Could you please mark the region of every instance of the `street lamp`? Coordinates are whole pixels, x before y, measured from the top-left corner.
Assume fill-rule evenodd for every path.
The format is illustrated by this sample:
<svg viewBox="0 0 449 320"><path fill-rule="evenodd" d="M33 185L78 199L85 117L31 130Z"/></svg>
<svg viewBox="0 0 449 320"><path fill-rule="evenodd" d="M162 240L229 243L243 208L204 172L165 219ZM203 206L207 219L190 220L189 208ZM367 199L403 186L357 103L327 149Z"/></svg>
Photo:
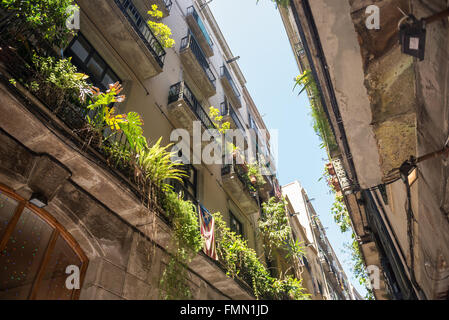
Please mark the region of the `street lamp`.
<svg viewBox="0 0 449 320"><path fill-rule="evenodd" d="M240 56L236 56L238 57L234 57L226 61L227 64L229 64L240 59Z"/></svg>
<svg viewBox="0 0 449 320"><path fill-rule="evenodd" d="M407 17L406 22L400 26L400 32L399 30L400 39L400 43L402 47L402 52L404 53L420 59L420 61L424 60L425 53L426 33L425 24L423 20L418 20L412 15Z"/></svg>
<svg viewBox="0 0 449 320"><path fill-rule="evenodd" d="M426 37L426 26L431 23L438 21L444 18L449 17L449 7L443 11L433 15L429 17L418 20L414 15L409 15L403 18L399 23L399 29L400 43L402 48L402 52L409 55L417 58L421 61L424 60L425 55Z"/></svg>

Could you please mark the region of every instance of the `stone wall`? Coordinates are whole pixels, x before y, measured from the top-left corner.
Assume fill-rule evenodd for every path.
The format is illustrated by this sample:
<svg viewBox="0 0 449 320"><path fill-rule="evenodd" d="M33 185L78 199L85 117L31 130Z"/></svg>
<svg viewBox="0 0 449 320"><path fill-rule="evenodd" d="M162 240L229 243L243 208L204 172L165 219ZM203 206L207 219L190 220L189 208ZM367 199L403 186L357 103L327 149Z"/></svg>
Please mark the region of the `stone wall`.
<svg viewBox="0 0 449 320"><path fill-rule="evenodd" d="M45 108L30 96L25 100L26 91L15 90L11 87L0 84L0 111L4 116L0 117L0 184L28 200L33 192L41 192L48 200L48 204L45 208L77 241L89 259L89 263L80 299L159 299L159 279L169 259L168 255L171 235L169 224L156 213L145 209L132 188L120 174L112 171L105 166L101 157L95 157L95 153L87 147L76 143L76 138L70 136L70 132L50 114L46 114L44 120ZM227 277L219 265L201 253L189 265L188 279L194 299L254 299L248 286ZM154 233L153 225L157 225L158 234Z"/></svg>

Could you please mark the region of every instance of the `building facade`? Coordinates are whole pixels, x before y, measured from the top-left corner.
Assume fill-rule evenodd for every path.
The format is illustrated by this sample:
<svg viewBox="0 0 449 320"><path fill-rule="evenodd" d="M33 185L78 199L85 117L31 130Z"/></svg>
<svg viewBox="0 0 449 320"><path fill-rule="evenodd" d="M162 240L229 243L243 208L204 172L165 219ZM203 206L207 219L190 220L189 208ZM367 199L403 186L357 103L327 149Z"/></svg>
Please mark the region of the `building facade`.
<svg viewBox="0 0 449 320"><path fill-rule="evenodd" d="M366 265L371 266L372 274L377 279L373 288L376 299L448 299L449 223L447 209L447 132L449 44L447 15L442 15L419 28L421 37L426 32L426 41L420 44L420 49L425 48L425 56L422 61L405 53L399 41L399 26L406 28L412 19L424 19L445 11L449 5L447 0L431 1L325 1L291 0L287 8L280 8L281 15L301 72L309 70L317 84L324 113L337 145L329 153L357 236ZM378 14L381 29L369 28L367 23L374 15ZM380 270L378 277L375 270Z"/></svg>
<svg viewBox="0 0 449 320"><path fill-rule="evenodd" d="M288 210L289 218L295 239L304 243L305 251L305 255L303 259L303 277L304 285L314 300L356 300L356 290L352 287L328 239L324 228L321 223L305 190L297 180L282 187L283 195L287 198L290 205L290 210Z"/></svg>
<svg viewBox="0 0 449 320"><path fill-rule="evenodd" d="M20 79L20 58L11 64L13 53L3 50L1 59L0 110L5 115L0 118L0 231L1 251L8 252L0 257L0 265L12 268L0 275L0 299L51 299L57 297L72 299L159 299L159 281L169 261L168 249L173 232L169 222L163 218L158 207L145 202L136 185L94 148L81 138L76 122L77 110L55 110L19 83L13 83L11 79ZM182 185L173 184L176 190L182 190L186 198L212 212L221 212L228 225L247 240L250 247L263 257L263 249L256 237L257 223L262 203L275 194L276 169L270 146L270 135L245 85L246 81L212 14L205 1L177 0L77 0L80 10L80 29L66 47L53 53L67 58L101 90L118 81L123 85L126 101L116 107L123 113L136 110L145 121L143 127L145 136L152 144L162 137L165 144L179 142L179 136L171 139L176 129L189 133L187 147L176 149L180 158L201 159L202 150L190 138L196 134L201 135L214 126L208 112L211 106L218 108L222 117L244 136L245 147L251 151L248 160L263 163L266 170L264 184L257 192L251 191L239 165L193 161L186 168L188 176ZM194 299L255 299L250 286L240 280L227 277L223 266L201 252L188 267L188 279ZM162 46L146 23L153 3L164 13L163 23L171 28L175 46L167 49ZM64 285L66 277L64 266L69 263L80 268L81 290L69 290ZM9 43L2 42L1 48L6 48Z"/></svg>

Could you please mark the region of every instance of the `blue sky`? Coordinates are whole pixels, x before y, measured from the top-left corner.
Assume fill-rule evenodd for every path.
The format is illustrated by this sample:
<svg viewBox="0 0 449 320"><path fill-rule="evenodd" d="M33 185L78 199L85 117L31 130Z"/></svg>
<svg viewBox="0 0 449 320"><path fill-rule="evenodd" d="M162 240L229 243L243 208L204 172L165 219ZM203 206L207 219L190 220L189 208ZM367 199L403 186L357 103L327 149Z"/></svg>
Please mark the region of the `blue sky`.
<svg viewBox="0 0 449 320"><path fill-rule="evenodd" d="M366 291L353 276L349 254L342 244L351 242L350 233L342 234L334 222L330 212L334 197L330 193L325 181L318 181L322 175L327 156L324 150L320 149L320 142L311 125L312 120L309 114L309 103L305 93L298 98L297 91L293 93L294 78L298 75L299 71L279 13L270 0L261 0L256 6L256 0L214 0L209 5L234 55L241 56L238 63L244 74L247 81L247 87L253 98L268 128L279 130L279 149L278 176L281 186L298 179L306 190L310 198L314 198L313 205L326 229L327 235L334 249L350 280L360 293L364 296Z"/></svg>

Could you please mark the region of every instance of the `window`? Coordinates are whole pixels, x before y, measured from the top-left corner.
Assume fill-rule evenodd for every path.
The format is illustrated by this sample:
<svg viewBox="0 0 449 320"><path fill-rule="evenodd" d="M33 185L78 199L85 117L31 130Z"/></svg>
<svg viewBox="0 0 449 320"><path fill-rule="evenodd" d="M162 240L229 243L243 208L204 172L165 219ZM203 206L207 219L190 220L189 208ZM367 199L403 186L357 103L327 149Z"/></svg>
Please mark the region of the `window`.
<svg viewBox="0 0 449 320"><path fill-rule="evenodd" d="M66 56L70 56L74 65L82 72L89 75L89 79L93 85L104 91L108 89L108 85L118 81L121 82L119 78L101 57L83 35L80 32L77 37L76 36L66 50Z"/></svg>
<svg viewBox="0 0 449 320"><path fill-rule="evenodd" d="M191 200L194 204L198 201L197 192L197 184L198 176L197 170L191 165L184 165L181 169L185 171L187 177L183 177L183 183L176 180L173 180L170 184L174 187L174 191L178 193L183 191L184 196L184 200Z"/></svg>
<svg viewBox="0 0 449 320"><path fill-rule="evenodd" d="M74 239L56 220L43 210L39 209L13 193L0 187L0 299L22 300L27 299L52 300L68 300L77 299L80 290L71 290L66 287L65 283L68 276L65 271L68 266L73 265L78 267L80 271L80 283L81 285L88 262L87 258Z"/></svg>
<svg viewBox="0 0 449 320"><path fill-rule="evenodd" d="M232 212L230 212L230 229L238 235L244 236L243 231L243 227L242 223L238 220Z"/></svg>

